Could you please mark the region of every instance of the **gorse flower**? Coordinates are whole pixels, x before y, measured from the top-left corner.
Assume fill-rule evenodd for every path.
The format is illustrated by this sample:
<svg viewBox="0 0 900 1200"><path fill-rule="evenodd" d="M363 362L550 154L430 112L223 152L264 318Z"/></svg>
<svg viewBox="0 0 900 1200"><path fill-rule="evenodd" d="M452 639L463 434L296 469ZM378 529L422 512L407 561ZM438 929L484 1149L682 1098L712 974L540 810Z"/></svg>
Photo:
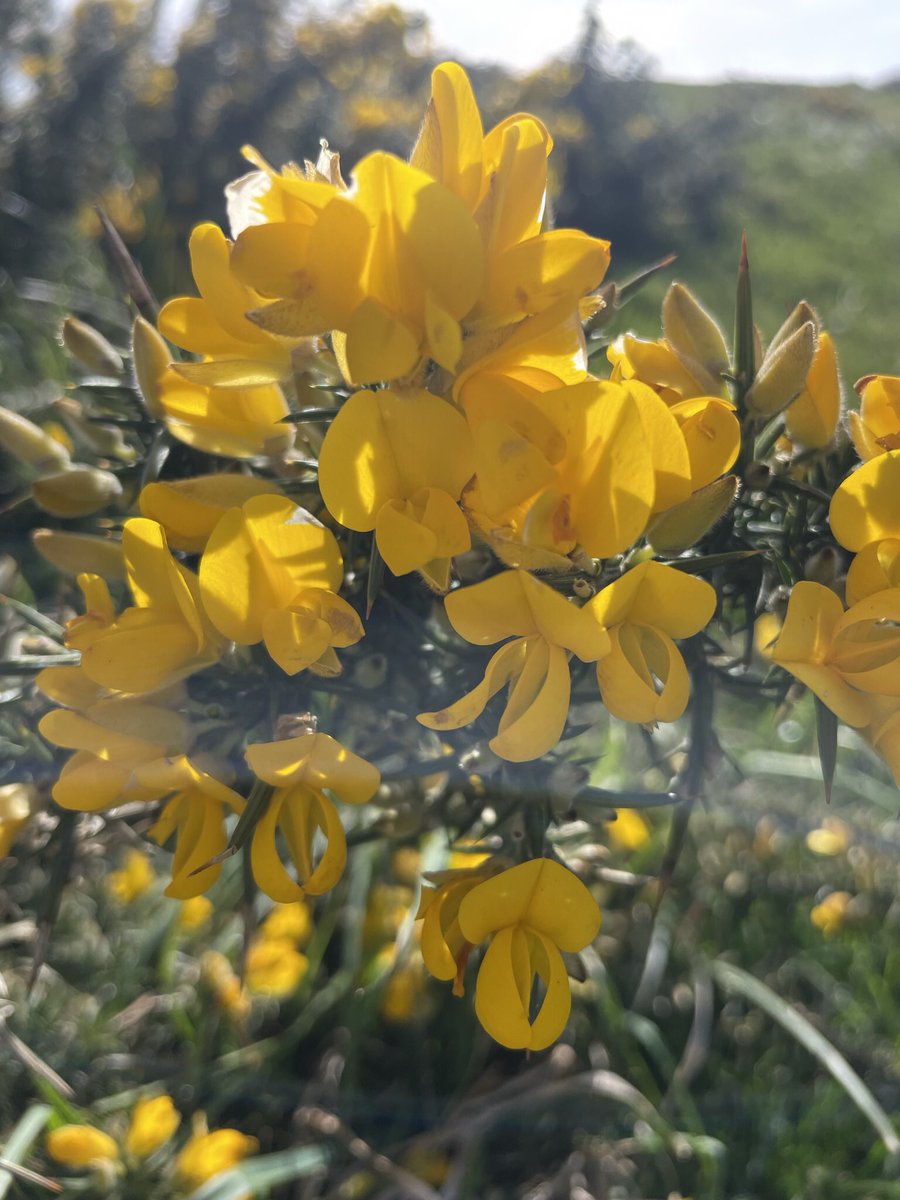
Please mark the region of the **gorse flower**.
<svg viewBox="0 0 900 1200"><path fill-rule="evenodd" d="M557 1039L566 1025L571 1005L568 975L560 952L575 953L587 947L600 928L600 911L589 891L576 876L554 860L541 858L484 876L483 868L443 881L419 911L424 918L422 947L425 965L440 978L457 978L454 990L461 993L460 969L465 963L464 949L491 939L478 972L475 1002L477 1017L490 1035L506 1047L540 1050ZM545 994L535 1011L532 1007L532 994L536 978L540 980Z"/></svg>
<svg viewBox="0 0 900 1200"><path fill-rule="evenodd" d="M327 793L333 793L341 802L356 805L370 800L380 784L379 770L324 733L313 733L270 743L258 743L247 746L246 757L253 773L275 789L254 832L251 853L253 873L261 889L278 902L290 903L306 895L319 895L333 887L343 872L346 861L346 837L337 808ZM297 882L291 878L278 853L275 836L279 828L297 872ZM314 858L314 842L319 834L326 844L317 862Z"/></svg>
<svg viewBox="0 0 900 1200"><path fill-rule="evenodd" d="M568 712L570 692L569 651L585 662L597 661L610 651L610 638L605 628L589 611L575 607L547 585L521 570L502 573L484 582L449 594L445 603L448 619L459 634L472 643L484 645L515 637L492 656L481 685L444 710L418 715L419 722L436 730L456 729L477 719L493 695L509 684L509 699L490 749L500 756L516 762L537 758L553 747L561 736Z"/></svg>

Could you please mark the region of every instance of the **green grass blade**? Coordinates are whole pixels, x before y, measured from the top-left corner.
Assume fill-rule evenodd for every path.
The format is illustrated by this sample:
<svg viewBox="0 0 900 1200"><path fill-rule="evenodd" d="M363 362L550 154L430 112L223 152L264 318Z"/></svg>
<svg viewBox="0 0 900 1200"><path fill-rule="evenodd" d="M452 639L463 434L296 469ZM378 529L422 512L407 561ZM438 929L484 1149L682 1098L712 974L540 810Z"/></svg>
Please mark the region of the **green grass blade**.
<svg viewBox="0 0 900 1200"><path fill-rule="evenodd" d="M16 1166L23 1166L23 1161L29 1153L33 1144L46 1125L53 1110L48 1104L37 1104L31 1106L23 1115L13 1130L0 1156L7 1162ZM14 1177L7 1171L0 1169L0 1200L5 1197Z"/></svg>
<svg viewBox="0 0 900 1200"><path fill-rule="evenodd" d="M830 1042L795 1008L757 978L735 965L715 959L710 965L711 974L723 988L741 995L769 1015L810 1052L844 1089L849 1097L877 1131L889 1153L893 1155L900 1153L900 1138L887 1115L865 1083L834 1045Z"/></svg>

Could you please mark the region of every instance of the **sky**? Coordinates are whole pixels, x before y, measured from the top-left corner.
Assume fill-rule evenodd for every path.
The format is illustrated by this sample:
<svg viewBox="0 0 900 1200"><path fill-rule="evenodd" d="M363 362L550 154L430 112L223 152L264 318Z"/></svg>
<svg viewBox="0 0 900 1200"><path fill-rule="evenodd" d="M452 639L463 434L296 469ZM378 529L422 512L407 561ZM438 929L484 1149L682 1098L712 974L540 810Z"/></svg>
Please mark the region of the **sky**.
<svg viewBox="0 0 900 1200"><path fill-rule="evenodd" d="M633 38L653 59L658 78L689 82L713 82L731 77L808 82L852 81L871 84L900 76L900 4L893 0L602 0L598 7L600 17L613 39ZM587 0L401 0L401 7L423 11L429 18L435 47L473 61L498 61L514 69L529 70L575 42Z"/></svg>

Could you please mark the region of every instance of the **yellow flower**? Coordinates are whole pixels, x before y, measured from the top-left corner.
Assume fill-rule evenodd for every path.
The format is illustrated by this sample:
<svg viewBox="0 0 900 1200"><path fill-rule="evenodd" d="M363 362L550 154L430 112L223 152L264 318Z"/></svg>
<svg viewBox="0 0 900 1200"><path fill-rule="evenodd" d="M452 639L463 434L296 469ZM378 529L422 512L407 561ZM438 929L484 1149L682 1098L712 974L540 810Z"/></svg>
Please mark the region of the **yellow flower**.
<svg viewBox="0 0 900 1200"><path fill-rule="evenodd" d="M177 839L172 869L173 880L165 890L167 896L184 900L208 890L221 874L221 864L206 865L226 848L225 816L229 811L240 815L245 805L243 798L213 776L195 766L185 755L174 758L161 758L137 767L134 775L139 784L160 796L168 797L159 819L148 832L159 845L164 845L174 833Z"/></svg>
<svg viewBox="0 0 900 1200"><path fill-rule="evenodd" d="M126 854L124 866L120 870L112 872L106 877L106 887L113 898L121 905L129 904L147 892L153 884L155 876L149 857L141 851L133 849Z"/></svg>
<svg viewBox="0 0 900 1200"><path fill-rule="evenodd" d="M670 419L664 405L643 414L635 397L623 385L590 380L543 392L532 390L512 420L491 404L472 417L477 479L463 497L464 506L478 528L505 562L540 567L566 568L566 556L580 547L591 556L608 557L626 550L645 530L655 500L655 471L646 423Z"/></svg>
<svg viewBox="0 0 900 1200"><path fill-rule="evenodd" d="M424 353L452 371L461 353L460 319L472 308L482 284L483 256L479 233L471 214L454 194L421 171L387 153L377 152L360 161L353 173L351 191L345 194L318 182L297 180L290 188L299 204L290 219L246 227L237 240L232 260L237 276L260 292L282 300L253 314L259 325L296 337L334 330L343 335L340 353L350 380L359 385L408 375ZM320 209L323 190L330 193Z"/></svg>
<svg viewBox="0 0 900 1200"><path fill-rule="evenodd" d="M344 405L326 435L319 458L319 479L323 500L334 517L349 528L364 532L374 529L377 546L389 569L400 576L418 568L435 588L445 592L449 583L450 557L470 549L469 527L457 502L474 469L471 438L464 418L452 405L422 389L356 392Z"/></svg>
<svg viewBox="0 0 900 1200"><path fill-rule="evenodd" d="M831 893L811 910L810 917L811 922L828 938L840 932L845 922L848 906L852 898L849 892L839 891Z"/></svg>
<svg viewBox="0 0 900 1200"><path fill-rule="evenodd" d="M838 427L841 413L841 391L837 360L833 341L827 332L823 331L819 334L814 356L803 389L785 412L785 424L787 432L794 441L811 448L822 449L830 443Z"/></svg>
<svg viewBox="0 0 900 1200"><path fill-rule="evenodd" d="M780 633L774 618L761 617L756 629L759 650L805 683L840 719L857 728L869 724L872 714L871 695L900 698L900 589L886 589L854 604L845 614L839 598L828 588L806 580L794 586Z"/></svg>
<svg viewBox="0 0 900 1200"><path fill-rule="evenodd" d="M335 805L326 794L325 788L344 803L361 804L372 798L380 783L379 770L324 733L316 733L269 743L258 743L247 747L246 758L255 775L276 788L254 832L251 851L252 872L261 889L277 902L290 903L308 895L319 895L334 886L342 874L346 860L346 836ZM279 827L298 875L298 883L289 875L279 855L275 839ZM317 862L312 857L319 834L326 844Z"/></svg>
<svg viewBox="0 0 900 1200"><path fill-rule="evenodd" d="M48 1133L46 1139L46 1149L54 1160L68 1167L81 1168L113 1162L119 1159L119 1152L116 1143L108 1134L91 1126L70 1124L62 1126Z"/></svg>
<svg viewBox="0 0 900 1200"><path fill-rule="evenodd" d="M156 382L157 401L169 432L178 440L196 449L212 454L243 459L261 456L278 456L290 450L296 433L291 425L281 423L290 411L281 389L275 385L246 386L242 388L217 386L187 380L169 367Z"/></svg>
<svg viewBox="0 0 900 1200"><path fill-rule="evenodd" d="M455 193L473 215L483 241L485 269L483 287L466 324L478 329L502 326L540 312L562 299L575 308L580 297L599 285L609 264L609 243L566 228L542 232L548 181L547 159L553 142L540 120L529 114L516 114L506 119L485 135L469 80L460 66L448 61L435 68L432 77L432 95L411 161Z"/></svg>
<svg viewBox="0 0 900 1200"><path fill-rule="evenodd" d="M301 946L308 942L313 932L313 924L311 912L305 901L300 900L295 902L283 904L276 903L262 922L259 930L261 937L277 941L285 940Z"/></svg>
<svg viewBox="0 0 900 1200"><path fill-rule="evenodd" d="M584 884L561 864L546 858L528 861L485 880L466 893L459 906L458 920L462 936L473 945L492 937L477 974L475 1006L479 1021L493 1038L508 1048L544 1049L560 1036L568 1019L571 1003L567 971L560 952L577 953L592 941L600 928L600 909ZM536 977L541 980L546 991L536 1016L531 1020L531 998Z"/></svg>
<svg viewBox="0 0 900 1200"><path fill-rule="evenodd" d="M253 475L223 473L148 484L141 491L139 501L141 513L163 526L169 546L179 550L201 553L218 521L229 508L241 506L247 499L260 494L281 494L277 485Z"/></svg>
<svg viewBox="0 0 900 1200"><path fill-rule="evenodd" d="M852 411L848 413L849 430L855 447L860 458L866 461L892 450L900 449L900 377L875 375L866 377L856 383L856 388L862 393L859 413Z"/></svg>
<svg viewBox="0 0 900 1200"><path fill-rule="evenodd" d="M894 537L868 543L855 555L847 573L845 588L847 604L852 605L865 598L886 589L900 587L900 538Z"/></svg>
<svg viewBox="0 0 900 1200"><path fill-rule="evenodd" d="M15 840L26 825L38 804L38 791L33 785L21 782L16 782L0 786L0 860L8 855Z"/></svg>
<svg viewBox="0 0 900 1200"><path fill-rule="evenodd" d="M478 584L452 592L445 601L447 615L455 630L467 641L484 646L511 637L515 638L492 656L480 685L446 709L417 716L419 722L435 730L457 729L474 721L497 692L509 683L511 691L495 737L488 744L496 754L511 761L526 761L542 756L560 740L568 713L570 692L568 652L573 651L583 662L596 661L609 652L609 635L589 610L578 609L547 585L521 570L505 572Z"/></svg>
<svg viewBox="0 0 900 1200"><path fill-rule="evenodd" d="M365 633L356 611L336 593L343 580L343 564L337 541L328 529L284 496L264 495L248 499L241 508L230 508L214 527L201 562L199 577L204 606L215 627L228 638L245 645L263 641L271 656L289 675L310 668L324 674L338 674L341 666L333 648L354 645Z"/></svg>
<svg viewBox="0 0 900 1200"><path fill-rule="evenodd" d="M833 495L829 512L830 525L836 539L850 551L859 551L869 544L887 538L900 538L900 507L897 503L897 497L900 492L900 449L885 452L865 463L845 479Z"/></svg>
<svg viewBox="0 0 900 1200"><path fill-rule="evenodd" d="M142 764L169 754L185 752L192 736L186 722L174 711L128 699L115 698L100 701L79 712L56 709L46 714L39 723L39 732L52 744L77 751L65 764L52 791L53 798L62 808L88 812L99 811L132 800L153 800L159 795L141 786L134 777L135 769Z"/></svg>
<svg viewBox="0 0 900 1200"><path fill-rule="evenodd" d="M682 571L648 560L638 565L597 594L587 607L610 634L611 651L597 662L597 676L604 704L616 718L646 724L676 720L683 714L689 698L690 680L685 663L672 638L692 637L708 623L716 608L716 591L710 584Z"/></svg>
<svg viewBox="0 0 900 1200"><path fill-rule="evenodd" d="M610 345L607 355L613 367L612 379L626 380L636 378L660 392L669 404L684 400L705 397L725 398L725 383L695 359L676 350L668 340L650 341L625 334Z"/></svg>
<svg viewBox="0 0 900 1200"><path fill-rule="evenodd" d="M199 588L196 576L176 561L169 551L163 529L155 522L139 517L127 521L122 532L128 582L136 606L126 609L87 646L83 647L81 666L87 676L103 687L130 693L149 693L179 680L217 661L222 643L207 622L199 605Z"/></svg>
<svg viewBox="0 0 900 1200"><path fill-rule="evenodd" d="M245 972L246 986L251 993L283 998L293 993L307 972L309 964L306 956L299 952L293 942L287 938L276 938L265 936L254 940L248 949Z"/></svg>
<svg viewBox="0 0 900 1200"><path fill-rule="evenodd" d="M161 310L158 320L160 332L171 342L183 349L211 360L202 364L175 364L174 371L192 382L227 386L231 379L239 379L239 386L264 386L291 377L291 347L289 343L264 331L247 319L246 314L259 307L263 300L260 295L240 282L230 267L231 244L220 229L212 223L204 223L193 229L189 244L193 276L201 298L182 296L169 301Z"/></svg>
<svg viewBox="0 0 900 1200"><path fill-rule="evenodd" d="M141 1098L133 1110L125 1142L125 1147L128 1153L139 1158L145 1158L152 1154L169 1140L177 1130L181 1122L181 1116L168 1095L161 1095L151 1098Z"/></svg>
<svg viewBox="0 0 900 1200"><path fill-rule="evenodd" d="M185 1188L193 1191L206 1181L234 1167L244 1159L257 1153L259 1148L258 1140L231 1128L225 1128L206 1133L196 1133L188 1141L175 1160L176 1175Z"/></svg>
<svg viewBox="0 0 900 1200"><path fill-rule="evenodd" d="M463 977L472 946L461 931L459 923L459 908L463 899L471 890L503 868L498 861L489 861L476 867L454 869L425 876L434 887L423 887L416 919L423 922L421 934L421 951L425 966L431 975L440 980L454 980L453 993L458 996L464 995Z"/></svg>

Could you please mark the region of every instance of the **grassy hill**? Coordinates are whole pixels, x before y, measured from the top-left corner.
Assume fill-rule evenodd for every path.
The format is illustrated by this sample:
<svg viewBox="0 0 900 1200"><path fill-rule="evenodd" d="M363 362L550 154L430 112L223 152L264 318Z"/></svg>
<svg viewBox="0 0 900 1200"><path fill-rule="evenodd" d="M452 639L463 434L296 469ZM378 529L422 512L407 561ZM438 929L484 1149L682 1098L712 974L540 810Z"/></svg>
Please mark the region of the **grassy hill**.
<svg viewBox="0 0 900 1200"><path fill-rule="evenodd" d="M683 242L671 247L680 256L672 270L719 315L730 320L740 232L748 230L756 319L768 337L797 300L805 298L815 305L836 340L844 377L850 383L866 372L900 373L900 107L900 90L731 83L717 86L653 85L663 109L686 123L726 111L734 140L728 149L733 173L720 202L718 228L711 233L685 226ZM652 331L652 319L667 283L660 279L640 297L627 319Z"/></svg>

